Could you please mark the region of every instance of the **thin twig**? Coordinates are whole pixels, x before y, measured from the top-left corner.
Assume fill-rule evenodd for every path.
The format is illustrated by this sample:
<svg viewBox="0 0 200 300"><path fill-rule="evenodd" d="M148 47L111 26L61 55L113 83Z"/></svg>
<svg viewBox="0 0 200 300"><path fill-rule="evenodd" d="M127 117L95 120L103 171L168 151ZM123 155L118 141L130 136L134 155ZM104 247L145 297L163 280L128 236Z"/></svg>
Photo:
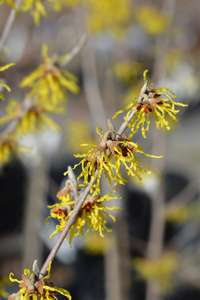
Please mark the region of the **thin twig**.
<svg viewBox="0 0 200 300"><path fill-rule="evenodd" d="M2 48L3 47L5 42L7 39L10 32L12 26L15 19L15 15L16 13L14 9L11 10L9 15L5 26L0 40L0 52ZM22 0L16 0L16 4L15 2L16 7L17 7L21 4Z"/></svg>
<svg viewBox="0 0 200 300"><path fill-rule="evenodd" d="M71 166L68 166L68 171L71 170L68 174L69 180L70 180L70 184L72 188L74 196L75 204L74 208L75 207L76 207L78 203L79 200L78 195L78 191L77 180L73 170L72 170Z"/></svg>
<svg viewBox="0 0 200 300"><path fill-rule="evenodd" d="M66 58L67 59L62 60L59 64L60 67L64 67L79 53L85 44L87 40L87 35L85 34L83 34L78 44L78 45L75 46L70 53Z"/></svg>

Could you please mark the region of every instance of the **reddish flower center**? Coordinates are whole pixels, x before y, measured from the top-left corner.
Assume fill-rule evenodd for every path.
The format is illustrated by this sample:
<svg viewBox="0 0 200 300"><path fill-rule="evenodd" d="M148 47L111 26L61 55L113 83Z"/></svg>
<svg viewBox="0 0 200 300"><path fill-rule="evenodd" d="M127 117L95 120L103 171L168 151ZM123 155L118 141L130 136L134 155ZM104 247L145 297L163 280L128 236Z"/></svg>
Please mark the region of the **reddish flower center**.
<svg viewBox="0 0 200 300"><path fill-rule="evenodd" d="M150 111L151 113L152 109L146 104L145 103L145 107L144 111L146 114ZM141 111L142 107L143 109L143 104L139 104L139 106L137 106L137 111Z"/></svg>

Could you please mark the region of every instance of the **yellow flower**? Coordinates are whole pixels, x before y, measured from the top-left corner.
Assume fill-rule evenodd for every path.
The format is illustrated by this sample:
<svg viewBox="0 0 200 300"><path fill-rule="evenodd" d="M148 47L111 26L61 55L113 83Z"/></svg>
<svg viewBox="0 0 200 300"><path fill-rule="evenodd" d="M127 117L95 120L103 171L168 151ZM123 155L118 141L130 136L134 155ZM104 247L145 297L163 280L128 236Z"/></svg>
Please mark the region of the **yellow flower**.
<svg viewBox="0 0 200 300"><path fill-rule="evenodd" d="M88 232L90 228L94 231L99 233L101 237L104 237L103 231L111 232L112 230L107 228L106 223L106 217L110 217L115 223L115 218L110 214L106 211L122 208L108 206L108 207L104 205L104 202L116 199L121 199L121 197L111 196L110 195L116 192L113 191L101 197L99 196L94 197L90 195L88 195L83 204L78 214L74 223L71 227L69 232L69 243L71 243L73 236L84 235L84 227L86 227ZM50 239L58 232L63 230L68 220L74 209L75 202L72 197L69 188L68 190L66 187L57 193L57 196L62 203L57 203L52 206L47 207L51 208L50 215L46 220L46 224L48 224L48 219L53 218L58 219L59 223L53 233L51 234ZM81 198L81 191L79 195Z"/></svg>
<svg viewBox="0 0 200 300"><path fill-rule="evenodd" d="M55 105L64 102L67 98L66 89L67 89L74 93L78 93L79 89L76 83L78 79L73 75L64 69L59 66L59 63L63 61L68 55L65 55L60 57L56 57L50 58L48 55L48 49L47 45L43 45L42 50L42 54L44 61L38 68L25 78L23 80L20 85L22 88L30 86L31 90L28 96L36 98L37 103L42 103L47 102Z"/></svg>
<svg viewBox="0 0 200 300"><path fill-rule="evenodd" d="M148 34L155 35L159 34L163 32L168 28L169 22L170 20L168 15L164 14L159 11L154 7L149 5L141 6L136 10L136 17L139 22L144 29Z"/></svg>
<svg viewBox="0 0 200 300"><path fill-rule="evenodd" d="M106 211L109 210L122 210L119 207L107 206L104 205L104 201L108 201L121 198L122 197L110 196L110 195L116 192L115 191L115 190L107 194L102 197L98 196L99 197L94 197L90 195L88 195L76 219L76 220L70 229L70 236L69 240L70 244L73 236L78 236L80 233L83 237L84 232L83 231L83 226L86 225L87 229L86 233L87 232L88 232L90 228L94 231L99 232L100 236L104 237L103 231L112 232L112 230L108 228L107 229L106 222L107 224L106 217L107 217L111 218L115 223L115 217Z"/></svg>
<svg viewBox="0 0 200 300"><path fill-rule="evenodd" d="M46 126L50 127L54 130L59 130L59 126L50 118L49 119L48 114L53 113L62 113L64 108L49 104L39 105L34 104L30 106L30 107L24 114L23 112L24 106L19 103L18 102L13 100L9 102L5 109L7 113L1 118L0 119L0 125L10 121L11 120L20 118L19 119L18 123L15 129L16 134L21 134L26 135L32 133L39 133L41 129L46 130Z"/></svg>
<svg viewBox="0 0 200 300"><path fill-rule="evenodd" d="M16 147L16 142L14 138L15 137L9 136L0 135L0 166L1 164L5 164L9 161L15 156Z"/></svg>
<svg viewBox="0 0 200 300"><path fill-rule="evenodd" d="M4 4L8 4L9 5L14 9L16 9L15 2L14 0L0 0L0 5Z"/></svg>
<svg viewBox="0 0 200 300"><path fill-rule="evenodd" d="M117 79L121 80L123 83L128 84L132 82L132 83L136 80L140 73L143 68L141 63L138 63L135 61L126 60L128 61L124 61L116 63L115 64L113 68L113 71Z"/></svg>
<svg viewBox="0 0 200 300"><path fill-rule="evenodd" d="M27 148L24 147L19 145L17 142L16 138L12 135L0 135L0 166L9 162L9 161L17 156L19 152L27 152Z"/></svg>
<svg viewBox="0 0 200 300"><path fill-rule="evenodd" d="M97 232L87 232L89 233L85 236L84 241L83 250L90 255L103 255L110 250L113 244L113 237L110 235L105 233L103 240L101 237Z"/></svg>
<svg viewBox="0 0 200 300"><path fill-rule="evenodd" d="M29 269L25 269L23 274L22 275L22 280L15 279L13 278L14 274L10 272L9 278L11 282L15 282L19 283L20 290L16 293L12 294L8 297L8 300L29 300L27 299L37 300L38 296L41 300L50 300L54 299L57 300L56 294L57 292L71 300L72 297L68 291L64 289L55 287L52 281L49 284L47 280L50 276L51 265L51 261L47 269L48 273L43 279L39 279L39 273L34 272L34 270L31 274Z"/></svg>
<svg viewBox="0 0 200 300"><path fill-rule="evenodd" d="M102 0L100 1L88 0L88 26L92 33L100 33L98 32L108 30L111 32L117 37L125 33L125 29L129 25L131 13L130 15L130 4L129 0Z"/></svg>
<svg viewBox="0 0 200 300"><path fill-rule="evenodd" d="M191 211L188 207L181 204L171 204L166 210L166 218L167 222L176 223L183 223L187 221L190 217L191 215Z"/></svg>
<svg viewBox="0 0 200 300"><path fill-rule="evenodd" d="M134 153L141 153L147 156L152 157L159 158L161 157L146 154L140 146L125 137L124 133L122 136L118 136L112 128L103 135L98 132L99 127L97 131L100 136L100 144L96 146L94 145L90 145L92 148L85 154L78 154L74 156L83 158L79 163L75 165L73 169L80 165L82 166L82 171L79 176L78 180L83 177L83 183L88 186L89 180L94 181L96 168L98 168L98 173L96 183L91 186L90 192L96 194L100 194L100 179L103 171L108 181L111 186L111 180L114 180L114 187L118 184L125 184L127 181L122 176L120 172L123 165L127 171L127 175L136 176L142 183L141 173L144 172L151 174L151 172L143 170L140 166L140 159ZM67 175L69 171L68 171L63 174ZM85 144L82 146L90 146Z"/></svg>
<svg viewBox="0 0 200 300"><path fill-rule="evenodd" d="M3 71L9 68L14 65L15 65L15 63L12 63L8 64L4 66L0 67L0 71ZM10 90L11 90L9 86L2 81L0 81L0 85L4 87L10 92ZM0 92L0 99L4 100L4 96L2 92Z"/></svg>
<svg viewBox="0 0 200 300"><path fill-rule="evenodd" d="M150 280L154 279L158 280L159 283L162 289L166 292L170 290L173 284L173 276L176 271L177 271L179 262L177 253L171 252L166 252L168 253L164 253L161 257L156 260L152 260L152 261L140 258L134 259L133 264L134 266L141 276L143 278L146 280Z"/></svg>
<svg viewBox="0 0 200 300"><path fill-rule="evenodd" d="M10 295L5 291L5 285L10 284L10 283L9 279L5 276L0 276L0 296L4 298L6 298Z"/></svg>
<svg viewBox="0 0 200 300"><path fill-rule="evenodd" d="M114 118L119 114L127 110L129 110L126 116L126 121L131 130L134 135L138 130L141 125L141 131L144 138L146 138L146 133L149 129L150 123L150 113L152 114L156 122L156 125L158 129L161 127L166 127L167 131L171 129L169 122L166 118L166 113L173 121L178 121L175 116L179 111L175 109L175 106L180 106L184 107L189 105L181 104L183 103L173 101L172 98L165 92L170 92L174 98L176 98L175 94L171 90L167 88L163 87L156 89L154 87L152 83L142 95L140 100L134 100L123 109L115 113ZM137 109L132 119L128 122L129 116L134 109ZM144 80L146 83L146 74L149 70L145 70L143 76L144 76Z"/></svg>
<svg viewBox="0 0 200 300"><path fill-rule="evenodd" d="M40 23L40 18L42 17L46 17L47 15L43 2L43 0L23 0L22 4L20 5L20 9L22 12L26 12L29 11L33 18L36 25L39 25ZM61 9L60 1L56 0L46 0L47 3L51 4L52 8L57 11Z"/></svg>

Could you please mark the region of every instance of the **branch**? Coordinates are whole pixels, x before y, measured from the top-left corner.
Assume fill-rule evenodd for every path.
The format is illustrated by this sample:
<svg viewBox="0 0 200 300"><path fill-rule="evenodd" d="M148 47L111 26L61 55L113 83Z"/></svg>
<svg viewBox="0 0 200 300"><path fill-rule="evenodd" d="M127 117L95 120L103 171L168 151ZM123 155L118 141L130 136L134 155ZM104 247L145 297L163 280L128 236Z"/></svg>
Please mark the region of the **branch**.
<svg viewBox="0 0 200 300"><path fill-rule="evenodd" d="M65 227L57 241L46 260L41 269L39 279L43 278L45 275L49 264L55 257L62 243L65 238L71 227L75 221L78 214L86 198L90 191L90 187L95 183L98 175L98 169L96 169L95 174L95 178L92 183L91 180L89 184L80 198L76 203L77 203L72 214L70 216L65 226ZM118 134L122 134L127 127L128 126L126 122L125 122L127 126L121 126L118 132ZM138 99L139 100L144 91L144 88L146 91L147 81L143 86L141 90L140 95ZM129 122L131 119L134 115L136 111L136 109L134 109L131 113L129 118Z"/></svg>
<svg viewBox="0 0 200 300"><path fill-rule="evenodd" d="M67 57L59 63L59 67L64 67L79 53L85 44L87 39L87 38L86 34L83 34L78 44L78 45L75 46Z"/></svg>
<svg viewBox="0 0 200 300"><path fill-rule="evenodd" d="M16 13L14 9L12 9L9 15L5 26L0 40L0 52L2 48L3 47L6 40L7 39L10 32L12 26L15 19L15 15ZM22 0L16 0L16 4L15 2L16 7L17 7L21 4Z"/></svg>

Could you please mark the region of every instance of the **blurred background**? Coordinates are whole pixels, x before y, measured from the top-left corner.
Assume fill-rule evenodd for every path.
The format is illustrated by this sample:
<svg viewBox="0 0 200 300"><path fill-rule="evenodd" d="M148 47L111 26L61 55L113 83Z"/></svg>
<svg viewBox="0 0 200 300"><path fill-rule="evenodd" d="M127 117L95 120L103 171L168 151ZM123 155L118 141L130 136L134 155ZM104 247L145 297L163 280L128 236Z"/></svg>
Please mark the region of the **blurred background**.
<svg viewBox="0 0 200 300"><path fill-rule="evenodd" d="M63 175L70 164L72 166L79 161L72 155L86 150L78 145L85 143L93 144L98 141L96 127L101 126L103 131L107 130L107 119L112 117L117 110L121 109L138 96L143 83L143 70L148 69L147 78L156 88L167 87L175 93L178 101L189 105L181 109L177 117L180 122L171 124L172 128L169 132L157 129L153 119L145 140L139 131L132 139L143 147L145 152L156 155L164 155L162 160L140 157L145 168L153 171L151 176L144 175L142 185L134 178L127 178L129 184L117 187L117 194L127 199L118 204L124 209L116 214L117 222L108 226L114 230L103 239L93 232L88 233L85 238L79 237L75 238L70 249L68 241L64 242L55 259L52 269L52 278L55 285L67 289L75 300L119 300L200 299L200 199L199 195L200 177L200 132L199 127L200 107L199 96L200 76L199 72L200 58L200 35L199 2L192 0L61 0L62 9L55 10L51 5L54 1L42 1L47 13L47 18L41 17L38 26L33 21L34 10L18 13L2 50L1 65L15 61L16 66L1 73L1 76L11 88L11 93L4 92L5 100L1 102L0 117L4 117L6 106L11 99L22 103L29 88L19 88L20 81L42 63L41 50L43 43L48 45L50 58L55 54L60 56L70 52L79 42L84 33L88 39L80 51L65 68L77 77L80 92L76 95L68 91L65 104L66 114L49 116L60 126L60 131L54 131L47 126L46 131L19 137L21 145L31 148L28 153L23 153L11 161L1 165L0 175L0 295L5 277L12 271L19 280L24 268L31 269L33 261L37 259L40 267L59 236L55 235L50 242L49 237L56 225L53 220L47 228L44 220L50 215L46 205L55 203L57 192L65 179ZM7 23L12 8L3 3L0 7L0 38ZM112 121L117 130L123 121L123 113ZM17 286L8 284L5 291L12 293L17 290ZM103 180L102 189L106 193L112 190ZM5 130L7 124L2 124L1 133Z"/></svg>

